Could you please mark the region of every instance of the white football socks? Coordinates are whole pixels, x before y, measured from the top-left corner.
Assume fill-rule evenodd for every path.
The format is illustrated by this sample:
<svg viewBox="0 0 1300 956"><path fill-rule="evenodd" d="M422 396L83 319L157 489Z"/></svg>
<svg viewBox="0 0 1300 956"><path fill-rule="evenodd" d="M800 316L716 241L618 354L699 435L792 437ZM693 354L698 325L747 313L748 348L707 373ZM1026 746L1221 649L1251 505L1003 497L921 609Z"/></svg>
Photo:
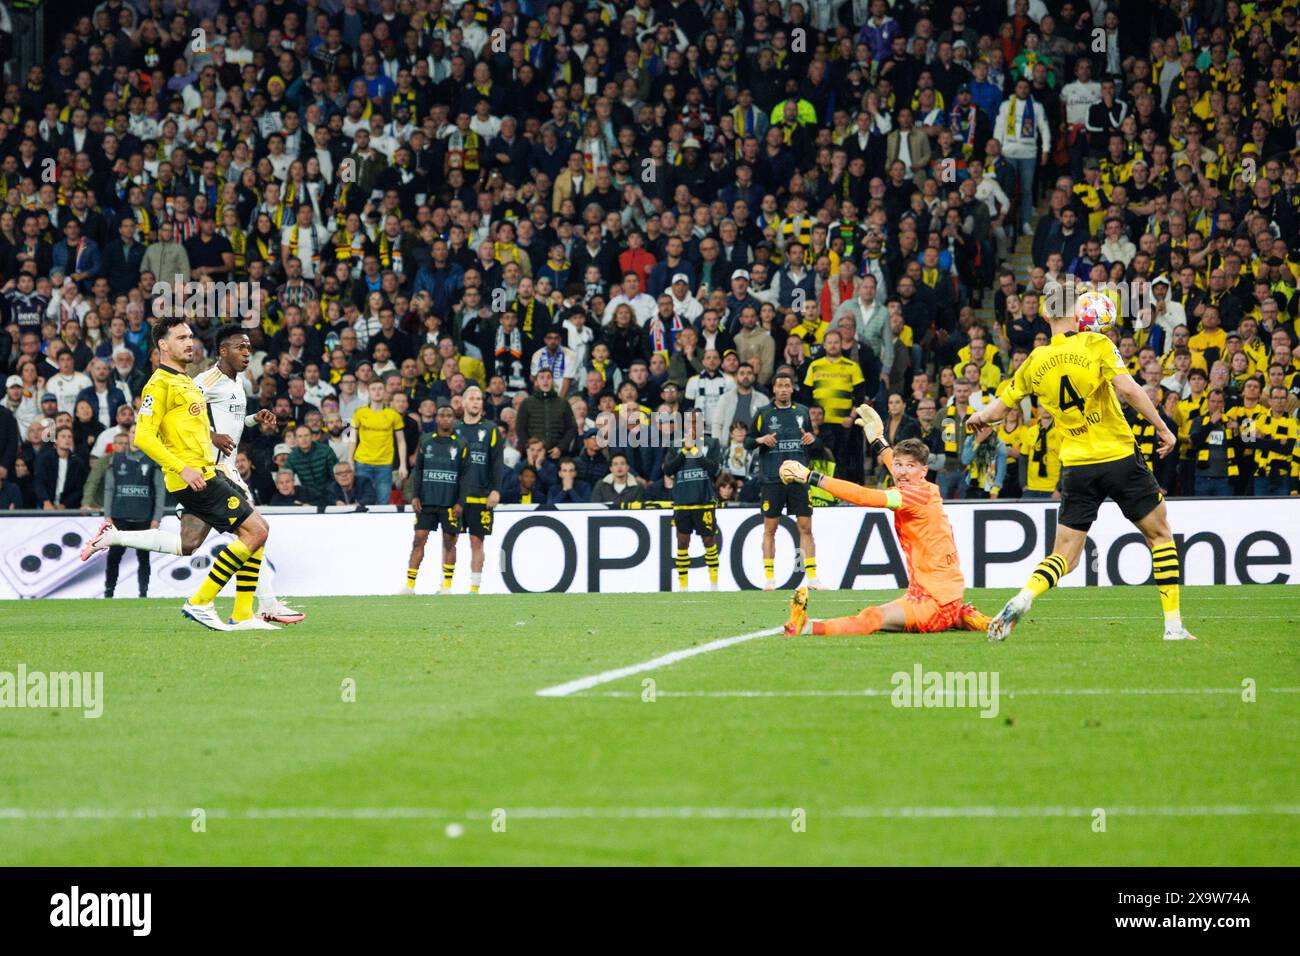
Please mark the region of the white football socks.
<svg viewBox="0 0 1300 956"><path fill-rule="evenodd" d="M274 590L274 571L264 555L260 569L255 593L258 603L259 610L267 609L279 603Z"/></svg>
<svg viewBox="0 0 1300 956"><path fill-rule="evenodd" d="M119 546L142 550L178 555L182 553L180 537L177 533L154 529L135 531L122 531L114 529L107 534L107 543L111 546Z"/></svg>

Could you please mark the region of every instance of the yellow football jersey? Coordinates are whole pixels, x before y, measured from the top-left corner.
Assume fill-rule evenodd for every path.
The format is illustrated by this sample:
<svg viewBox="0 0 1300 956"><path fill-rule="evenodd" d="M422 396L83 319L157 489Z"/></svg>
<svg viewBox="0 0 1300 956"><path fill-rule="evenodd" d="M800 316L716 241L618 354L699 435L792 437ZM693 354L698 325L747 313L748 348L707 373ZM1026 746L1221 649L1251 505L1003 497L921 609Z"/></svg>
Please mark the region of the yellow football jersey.
<svg viewBox="0 0 1300 956"><path fill-rule="evenodd" d="M187 487L179 472L186 467L196 468L207 480L215 475L215 451L212 440L206 399L193 380L186 374L160 365L144 387L137 425L137 447L163 468L167 490L175 492Z"/></svg>
<svg viewBox="0 0 1300 956"><path fill-rule="evenodd" d="M809 363L803 385L812 389L813 402L824 409L826 423L837 425L852 413L855 388L865 381L859 364L843 355L835 359L824 356Z"/></svg>
<svg viewBox="0 0 1300 956"><path fill-rule="evenodd" d="M1035 349L1010 381L1004 384L999 395L1007 405L1016 404L1031 393L1051 412L1062 437L1060 454L1062 466L1093 464L1117 460L1134 454L1134 437L1111 383L1116 375L1128 373L1115 345L1103 334L1091 332L1068 332L1054 336L1049 344Z"/></svg>
<svg viewBox="0 0 1300 956"><path fill-rule="evenodd" d="M1040 423L1026 429L1021 444L1021 453L1026 459L1025 491L1050 492L1057 490L1061 464L1060 459L1061 429L1055 427L1044 430Z"/></svg>

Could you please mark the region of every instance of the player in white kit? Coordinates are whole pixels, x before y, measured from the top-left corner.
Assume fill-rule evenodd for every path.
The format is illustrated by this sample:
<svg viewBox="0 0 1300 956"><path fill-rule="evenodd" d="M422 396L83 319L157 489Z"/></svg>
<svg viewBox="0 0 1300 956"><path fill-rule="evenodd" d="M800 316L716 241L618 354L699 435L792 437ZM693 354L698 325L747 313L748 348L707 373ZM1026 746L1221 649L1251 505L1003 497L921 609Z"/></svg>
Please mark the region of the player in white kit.
<svg viewBox="0 0 1300 956"><path fill-rule="evenodd" d="M250 504L254 504L251 492L235 468L235 457L243 430L267 419L275 420L272 412L262 409L254 415L246 415L248 396L239 378L251 360L251 345L247 332L231 324L218 331L216 338L217 364L196 377L196 383L206 399L214 445L218 453L216 465L243 493ZM119 531L107 520L82 550L82 560L86 560L95 552L115 545L186 556L197 550L207 536L210 525L193 515L185 512L181 517L181 534L156 529L141 531ZM284 624L298 623L304 619L304 614L284 604L274 593L273 572L267 561L262 566L257 583L258 615L262 620Z"/></svg>

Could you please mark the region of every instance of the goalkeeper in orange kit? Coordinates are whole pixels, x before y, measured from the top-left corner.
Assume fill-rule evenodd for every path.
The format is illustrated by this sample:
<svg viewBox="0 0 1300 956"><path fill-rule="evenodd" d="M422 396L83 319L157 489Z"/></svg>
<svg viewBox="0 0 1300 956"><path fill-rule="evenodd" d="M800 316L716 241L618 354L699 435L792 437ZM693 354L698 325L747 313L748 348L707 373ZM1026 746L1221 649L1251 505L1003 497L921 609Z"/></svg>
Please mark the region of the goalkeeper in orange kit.
<svg viewBox="0 0 1300 956"><path fill-rule="evenodd" d="M929 450L919 439L905 439L892 449L884 439L881 418L865 403L855 411L873 451L890 471L895 487L878 491L820 474L793 460L782 463L779 474L785 483L805 482L849 503L891 509L895 515L895 528L907 562L909 586L905 596L883 605L866 607L858 615L814 621L807 618L808 588L800 587L791 600L790 616L785 626L785 634L869 634L878 631L936 632L953 629L985 632L990 620L963 600L964 580L951 527L944 511L938 487L926 481Z"/></svg>

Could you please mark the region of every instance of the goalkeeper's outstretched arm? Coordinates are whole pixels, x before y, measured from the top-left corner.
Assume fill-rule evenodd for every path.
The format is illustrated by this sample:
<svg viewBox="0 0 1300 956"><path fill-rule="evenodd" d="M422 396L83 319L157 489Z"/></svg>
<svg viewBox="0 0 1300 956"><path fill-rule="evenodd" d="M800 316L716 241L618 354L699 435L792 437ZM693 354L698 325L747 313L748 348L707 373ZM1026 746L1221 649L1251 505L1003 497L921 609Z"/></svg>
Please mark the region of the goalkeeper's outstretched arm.
<svg viewBox="0 0 1300 956"><path fill-rule="evenodd" d="M796 461L791 460L782 463L779 474L785 483L804 483L822 490L848 503L872 507L896 509L903 505L902 493L896 488L882 490L863 487L855 483L821 474ZM892 462L892 450L885 448L882 457L888 466Z"/></svg>
<svg viewBox="0 0 1300 956"><path fill-rule="evenodd" d="M867 488L848 481L818 474L814 472L810 483L844 501L853 504L895 510L902 507L903 501L901 493L897 488L881 489ZM886 454L892 458L892 454L886 449Z"/></svg>
<svg viewBox="0 0 1300 956"><path fill-rule="evenodd" d="M852 482L827 476L811 470L797 461L789 460L781 464L780 471L781 479L787 483L803 482L816 487L848 503L894 510L903 506L902 493L896 488L883 490L867 488ZM883 438L883 423L869 404L863 404L856 409L857 423L862 427L869 442L879 458L892 473L893 453Z"/></svg>

